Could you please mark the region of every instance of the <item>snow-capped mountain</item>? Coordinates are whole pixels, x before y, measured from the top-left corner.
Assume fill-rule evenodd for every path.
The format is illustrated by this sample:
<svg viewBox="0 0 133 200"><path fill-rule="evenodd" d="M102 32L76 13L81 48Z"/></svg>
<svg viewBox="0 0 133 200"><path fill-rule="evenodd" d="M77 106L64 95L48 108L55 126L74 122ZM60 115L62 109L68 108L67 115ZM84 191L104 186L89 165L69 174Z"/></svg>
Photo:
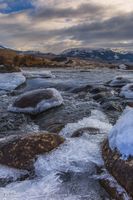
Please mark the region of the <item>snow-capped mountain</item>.
<svg viewBox="0 0 133 200"><path fill-rule="evenodd" d="M104 48L98 49L82 48L72 48L74 49L69 49L62 52L61 55L68 57L77 57L83 59L95 59L107 61L118 61L129 62L133 62L133 52L128 52L116 49L102 49Z"/></svg>

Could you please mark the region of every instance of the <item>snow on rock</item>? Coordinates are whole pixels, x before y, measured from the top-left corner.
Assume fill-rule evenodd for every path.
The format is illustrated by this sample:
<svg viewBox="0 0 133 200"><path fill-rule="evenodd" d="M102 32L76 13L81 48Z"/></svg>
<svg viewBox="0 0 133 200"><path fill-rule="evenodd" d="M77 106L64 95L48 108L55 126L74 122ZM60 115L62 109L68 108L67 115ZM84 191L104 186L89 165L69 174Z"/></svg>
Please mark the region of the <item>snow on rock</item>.
<svg viewBox="0 0 133 200"><path fill-rule="evenodd" d="M110 147L112 150L117 149L122 156L124 158L128 158L129 156L133 156L133 109L128 107L127 107L122 115L110 132L108 138L109 136L109 143Z"/></svg>
<svg viewBox="0 0 133 200"><path fill-rule="evenodd" d="M122 88L121 91L120 96L127 98L131 99L130 98L132 99L133 97L133 84L128 84Z"/></svg>
<svg viewBox="0 0 133 200"><path fill-rule="evenodd" d="M116 76L118 77L116 77L112 80L108 82L108 85L114 87L124 86L125 85L131 82L128 78L124 77Z"/></svg>
<svg viewBox="0 0 133 200"><path fill-rule="evenodd" d="M26 79L23 75L22 73L0 73L0 90L3 90L10 91L15 89L26 81Z"/></svg>
<svg viewBox="0 0 133 200"><path fill-rule="evenodd" d="M101 111L97 110L92 110L91 112L91 116L87 118L84 118L76 123L70 123L65 126L66 127L62 129L60 133L62 135L66 137L70 137L75 135L76 132L80 130L80 131L83 130L85 132L89 132L91 134L92 131L92 134L103 133L108 133L112 127L112 126L113 125L109 124L108 120L105 115ZM96 133L93 132L97 131L96 132Z"/></svg>
<svg viewBox="0 0 133 200"><path fill-rule="evenodd" d="M28 92L25 93L16 98L16 99L13 104L14 105L10 105L8 109L10 111L20 113L37 114L47 110L51 108L59 106L63 103L63 99L61 95L56 89L52 88L48 88L46 89L39 89Z"/></svg>
<svg viewBox="0 0 133 200"><path fill-rule="evenodd" d="M23 75L27 78L54 78L54 75L52 75L51 71L39 71L41 72L37 71L22 71Z"/></svg>

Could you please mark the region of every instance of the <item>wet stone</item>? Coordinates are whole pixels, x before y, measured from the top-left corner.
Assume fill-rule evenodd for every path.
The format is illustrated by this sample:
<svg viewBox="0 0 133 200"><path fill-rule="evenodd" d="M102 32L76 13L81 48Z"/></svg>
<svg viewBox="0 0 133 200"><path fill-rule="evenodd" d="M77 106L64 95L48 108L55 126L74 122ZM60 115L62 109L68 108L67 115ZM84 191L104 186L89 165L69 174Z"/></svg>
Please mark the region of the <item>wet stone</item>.
<svg viewBox="0 0 133 200"><path fill-rule="evenodd" d="M21 169L28 170L33 169L34 160L36 159L36 156L42 154L47 153L55 148L57 148L60 144L64 142L64 139L58 135L54 134L43 134L39 133L41 134L32 134L24 136L17 136L12 138L8 140L2 140L4 141L0 143L0 164L5 165L16 168Z"/></svg>

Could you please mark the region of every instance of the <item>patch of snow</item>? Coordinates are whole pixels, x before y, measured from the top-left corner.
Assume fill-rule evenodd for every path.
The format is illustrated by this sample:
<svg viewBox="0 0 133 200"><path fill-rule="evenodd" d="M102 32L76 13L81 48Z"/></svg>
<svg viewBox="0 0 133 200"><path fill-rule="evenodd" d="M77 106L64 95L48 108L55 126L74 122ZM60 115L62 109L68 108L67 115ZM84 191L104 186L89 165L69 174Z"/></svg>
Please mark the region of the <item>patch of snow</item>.
<svg viewBox="0 0 133 200"><path fill-rule="evenodd" d="M129 98L133 99L133 84L128 84L122 88L120 94L120 96L127 98L131 99Z"/></svg>
<svg viewBox="0 0 133 200"><path fill-rule="evenodd" d="M0 73L0 90L2 90L11 91L15 89L26 81L26 78L22 75L24 74L17 72L19 73Z"/></svg>
<svg viewBox="0 0 133 200"><path fill-rule="evenodd" d="M110 147L112 150L117 149L119 151L123 158L128 158L129 156L133 156L133 109L128 107L124 110L124 111L122 115L119 120L118 120L116 124L109 133L108 139L109 137L109 143Z"/></svg>

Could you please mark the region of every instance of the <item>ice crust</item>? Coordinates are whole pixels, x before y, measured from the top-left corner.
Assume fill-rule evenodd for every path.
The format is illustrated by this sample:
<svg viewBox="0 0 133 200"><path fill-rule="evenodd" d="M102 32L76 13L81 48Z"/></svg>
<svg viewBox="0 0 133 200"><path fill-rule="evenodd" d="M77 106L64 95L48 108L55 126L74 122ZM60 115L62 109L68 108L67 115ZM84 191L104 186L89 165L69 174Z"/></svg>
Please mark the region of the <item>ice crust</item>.
<svg viewBox="0 0 133 200"><path fill-rule="evenodd" d="M15 89L26 81L26 79L23 75L22 73L0 73L0 90L2 90L11 91Z"/></svg>

